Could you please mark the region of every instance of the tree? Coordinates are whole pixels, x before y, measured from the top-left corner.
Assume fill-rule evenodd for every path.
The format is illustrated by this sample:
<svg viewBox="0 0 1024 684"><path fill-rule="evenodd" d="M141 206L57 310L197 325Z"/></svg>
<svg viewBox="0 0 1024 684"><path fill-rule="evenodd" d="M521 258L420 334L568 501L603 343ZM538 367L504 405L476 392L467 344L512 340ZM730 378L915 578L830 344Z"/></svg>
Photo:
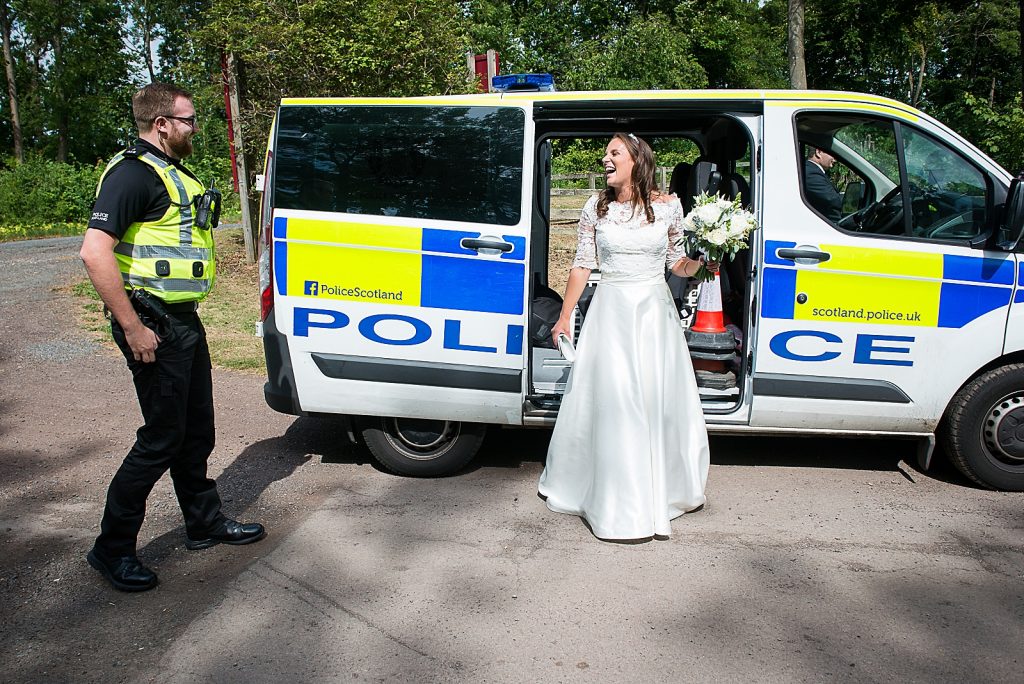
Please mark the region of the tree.
<svg viewBox="0 0 1024 684"><path fill-rule="evenodd" d="M805 61L804 46L805 0L788 0L788 47L790 84L793 89L807 89L807 79Z"/></svg>
<svg viewBox="0 0 1024 684"><path fill-rule="evenodd" d="M34 63L30 65L34 82L32 89L39 112L36 144L59 161L77 160L92 163L105 156L125 138L129 120L125 113L130 111L128 103L133 86L130 74L130 62L123 50L122 29L126 19L117 0L17 0L15 6L22 28L30 43L29 49Z"/></svg>
<svg viewBox="0 0 1024 684"><path fill-rule="evenodd" d="M675 13L677 28L689 36L694 58L706 73L709 88L782 88L788 85L786 58L785 0L769 0L761 2L752 2L748 0L685 0L676 7Z"/></svg>
<svg viewBox="0 0 1024 684"><path fill-rule="evenodd" d="M247 70L247 101L242 104L247 140L265 141L271 117L281 97L366 96L402 96L467 92L471 89L465 69L465 19L453 0L213 0L197 37L205 45L234 53Z"/></svg>
<svg viewBox="0 0 1024 684"><path fill-rule="evenodd" d="M742 87L779 87L785 84L784 30L779 13L784 0L654 0L649 2L622 0L612 2L592 0L474 0L466 3L473 49L478 53L491 47L499 51L504 72L541 71L553 73L557 86L564 89L608 87L613 81L620 88Z"/></svg>
<svg viewBox="0 0 1024 684"><path fill-rule="evenodd" d="M919 13L905 30L906 47L905 52L908 64L906 69L907 87L907 98L910 104L916 107L922 104L925 87L925 78L933 64L933 54L937 60L941 54L942 45L947 42L948 37L955 24L955 17L948 10L941 8L935 3L924 3L919 8Z"/></svg>
<svg viewBox="0 0 1024 684"><path fill-rule="evenodd" d="M674 10L679 0L471 0L463 4L470 21L471 48L477 52L492 48L501 53L504 72L547 72L552 74L558 87L572 87L567 84L589 79L587 75L578 73L579 64L601 61L601 52L621 40L632 24L635 37L642 23L660 15L667 18L674 27ZM639 72L639 60L621 54L618 59L637 63L622 67L628 71ZM657 51L657 45L644 46L644 51ZM660 72L667 79L675 78L671 73ZM659 71L646 78L659 79Z"/></svg>
<svg viewBox="0 0 1024 684"><path fill-rule="evenodd" d="M689 88L698 88L707 86L707 76L693 55L689 37L674 26L665 15L656 14L645 18L637 17L622 29L602 38L589 40L583 43L565 77L565 87L572 90Z"/></svg>
<svg viewBox="0 0 1024 684"><path fill-rule="evenodd" d="M0 0L0 34L2 34L2 43L3 55L8 94L8 103L9 107L15 158L19 163L24 162L24 149L21 128L21 122L18 107L18 101L14 65L11 49L11 28L10 13L7 0Z"/></svg>
<svg viewBox="0 0 1024 684"><path fill-rule="evenodd" d="M172 7L164 0L124 0L124 11L131 20L125 31L125 46L129 55L144 66L149 82L157 81L157 65L154 56L154 43L164 44L167 34L166 27L174 23L170 18L172 12L177 12L177 4Z"/></svg>

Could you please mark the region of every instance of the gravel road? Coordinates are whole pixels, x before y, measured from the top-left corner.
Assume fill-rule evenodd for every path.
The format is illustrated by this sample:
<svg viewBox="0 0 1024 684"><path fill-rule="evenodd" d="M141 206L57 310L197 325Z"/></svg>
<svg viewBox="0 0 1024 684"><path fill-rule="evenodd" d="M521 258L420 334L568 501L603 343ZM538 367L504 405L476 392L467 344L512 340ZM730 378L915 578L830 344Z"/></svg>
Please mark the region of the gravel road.
<svg viewBox="0 0 1024 684"><path fill-rule="evenodd" d="M714 438L707 507L675 522L673 538L634 546L597 542L577 518L549 513L534 493L548 437L545 431L494 430L476 467L454 478L415 481L384 474L344 442L336 422L276 415L262 402L262 377L232 372L215 372L219 442L210 462L230 514L266 522L270 535L257 545L189 552L172 490L166 478L153 491L139 553L161 576L160 588L137 596L112 591L83 560L97 530L106 485L131 442L140 416L123 359L77 330L63 286L82 275L76 238L0 245L0 658L6 682L640 681L807 681L1020 682L1024 636L1024 495L979 491L945 467L924 474L911 467L913 445L899 442Z"/></svg>

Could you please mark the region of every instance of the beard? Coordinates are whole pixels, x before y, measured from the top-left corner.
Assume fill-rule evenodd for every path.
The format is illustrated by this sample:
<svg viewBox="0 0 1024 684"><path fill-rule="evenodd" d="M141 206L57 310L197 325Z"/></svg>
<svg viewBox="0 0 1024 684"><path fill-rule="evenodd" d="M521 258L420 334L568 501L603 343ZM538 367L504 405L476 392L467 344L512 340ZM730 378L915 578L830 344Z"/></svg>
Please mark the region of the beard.
<svg viewBox="0 0 1024 684"><path fill-rule="evenodd" d="M190 135L180 135L168 136L166 143L168 150L172 156L180 160L184 159L192 154L193 148Z"/></svg>

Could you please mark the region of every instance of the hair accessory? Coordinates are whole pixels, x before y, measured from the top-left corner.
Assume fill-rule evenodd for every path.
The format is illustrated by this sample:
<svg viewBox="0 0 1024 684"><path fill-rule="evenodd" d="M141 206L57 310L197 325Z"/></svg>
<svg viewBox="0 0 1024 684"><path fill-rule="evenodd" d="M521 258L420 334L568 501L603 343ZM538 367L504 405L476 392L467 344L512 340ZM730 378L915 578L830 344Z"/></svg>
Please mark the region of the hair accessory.
<svg viewBox="0 0 1024 684"><path fill-rule="evenodd" d="M639 143L639 141L636 135L632 133L627 133L628 137L632 139L635 142Z"/></svg>

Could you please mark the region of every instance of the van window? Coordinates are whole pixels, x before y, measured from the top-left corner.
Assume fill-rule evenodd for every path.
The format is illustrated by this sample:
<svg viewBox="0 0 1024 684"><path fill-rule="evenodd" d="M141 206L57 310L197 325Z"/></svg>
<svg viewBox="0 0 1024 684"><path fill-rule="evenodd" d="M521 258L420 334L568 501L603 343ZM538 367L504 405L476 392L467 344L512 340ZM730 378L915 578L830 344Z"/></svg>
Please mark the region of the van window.
<svg viewBox="0 0 1024 684"><path fill-rule="evenodd" d="M984 233L987 223L987 183L985 175L955 151L909 125L858 115L838 112L797 115L797 135L804 158L816 148L826 151L835 161L826 171L827 183L818 170L816 179L807 177L812 168L804 161L803 195L807 205L842 230L863 234L908 237L927 240L966 240ZM830 205L820 198L823 194L832 198Z"/></svg>
<svg viewBox="0 0 1024 684"><path fill-rule="evenodd" d="M902 200L895 130L892 123L852 116L815 114L798 116L798 137L803 160L807 160L815 149L821 149L833 161L828 168L812 167L810 161L803 161L802 191L806 203L835 226L864 233L890 235L903 233Z"/></svg>
<svg viewBox="0 0 1024 684"><path fill-rule="evenodd" d="M972 238L981 234L986 226L986 184L984 175L961 156L925 135L905 125L902 130L912 208L911 229L915 237L938 239L955 239Z"/></svg>
<svg viewBox="0 0 1024 684"><path fill-rule="evenodd" d="M277 130L274 182L274 205L278 208L513 225L520 221L525 114L517 108L477 107L359 106L284 106L280 112Z"/></svg>

